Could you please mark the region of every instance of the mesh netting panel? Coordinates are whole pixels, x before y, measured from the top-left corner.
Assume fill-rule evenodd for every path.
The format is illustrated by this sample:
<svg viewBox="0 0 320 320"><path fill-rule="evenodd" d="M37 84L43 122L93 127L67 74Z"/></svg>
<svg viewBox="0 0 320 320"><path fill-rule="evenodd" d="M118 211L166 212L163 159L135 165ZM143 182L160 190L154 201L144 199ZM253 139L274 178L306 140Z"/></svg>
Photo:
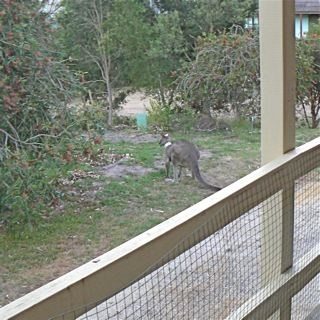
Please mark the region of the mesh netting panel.
<svg viewBox="0 0 320 320"><path fill-rule="evenodd" d="M315 169L296 181L295 188L295 206L294 239L294 262L307 253L312 248L316 246L314 245L320 244L320 169Z"/></svg>
<svg viewBox="0 0 320 320"><path fill-rule="evenodd" d="M292 313L291 320L298 320L308 318L306 319L315 320L320 319L320 274L311 281L297 294L292 298ZM312 316L312 312L318 310L317 313ZM306 317L310 314L309 318Z"/></svg>
<svg viewBox="0 0 320 320"><path fill-rule="evenodd" d="M209 237L164 265L123 291L98 306L79 319L197 319L222 319L259 289L260 240L259 235L261 211L257 207L214 235ZM200 237L203 230L199 229L191 237ZM184 247L186 243L179 244ZM193 240L189 238L184 241Z"/></svg>
<svg viewBox="0 0 320 320"><path fill-rule="evenodd" d="M320 169L315 169L296 181L295 190L295 211L294 234L294 263L303 256L310 250L320 244ZM305 319L316 307L320 305L320 275L318 275L297 294L292 299L292 314L291 319L294 320ZM308 319L313 320L320 319L320 309L319 309L316 316L312 316Z"/></svg>
<svg viewBox="0 0 320 320"><path fill-rule="evenodd" d="M128 287L110 298L87 307L87 312L77 319L82 320L97 320L110 319L114 320L167 319L213 319L217 320L226 318L251 298L259 300L266 282L264 274L268 274L268 279L277 278L280 271L272 268L273 259L277 260L281 254L281 224L279 220L281 213L290 207L291 199L289 194L281 191L271 195L267 184L280 185L282 189L293 187L292 176L277 173L258 185L256 192L241 193L235 197L208 221L177 244L159 261L147 270ZM320 170L316 169L295 181L294 212L294 264L309 251L319 244L320 226ZM292 300L291 319L302 319L319 303L319 277L311 281ZM224 227L210 236L210 231L215 229L221 217L227 217L238 210L246 210L244 214ZM77 310L53 319L67 319L76 318ZM260 204L250 209L250 205L257 194L262 195ZM263 242L276 239L266 251L262 252ZM291 296L285 296L283 301L289 301ZM291 173L298 169L293 167ZM294 166L300 166L298 161ZM278 283L274 281L275 288Z"/></svg>

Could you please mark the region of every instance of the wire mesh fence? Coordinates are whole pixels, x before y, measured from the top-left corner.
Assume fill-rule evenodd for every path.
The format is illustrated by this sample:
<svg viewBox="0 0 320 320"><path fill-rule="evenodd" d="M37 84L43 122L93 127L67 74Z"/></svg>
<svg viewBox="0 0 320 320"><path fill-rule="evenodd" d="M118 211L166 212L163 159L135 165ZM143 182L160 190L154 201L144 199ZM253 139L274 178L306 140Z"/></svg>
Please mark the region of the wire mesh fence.
<svg viewBox="0 0 320 320"><path fill-rule="evenodd" d="M292 315L291 320L307 319L308 315L312 314L313 310L320 307L320 275L317 275L314 279L307 284L301 291L292 298ZM320 309L315 316L314 320L320 319ZM313 318L310 315L310 320Z"/></svg>
<svg viewBox="0 0 320 320"><path fill-rule="evenodd" d="M295 209L294 232L294 262L295 262L309 251L313 247L320 244L320 169L315 169L296 180L295 187Z"/></svg>
<svg viewBox="0 0 320 320"><path fill-rule="evenodd" d="M64 319L95 320L110 319L114 320L127 319L225 319L232 315L229 319L242 319L235 311L249 299L254 303L264 298L266 282L264 273L269 273L268 279L277 279L279 271L275 260L273 265L272 259L278 260L277 254L283 255L282 231L283 227L277 218L294 204L293 245L294 243L293 260L294 265L309 251L320 244L320 172L319 167L294 181L290 175L283 176L279 173L263 183L256 191L263 194L263 198L267 199L254 207L212 235L205 237L212 229L212 225L217 225L219 217L228 216L232 211L246 207L245 202L251 203L254 193L243 193L225 205L214 218L209 220L199 228L186 236L181 242L172 246L172 250L125 289L109 298L86 307L86 312L75 310L61 315L53 320ZM291 312L291 319L304 319L319 303L319 276L317 276L292 298L292 306L288 302L292 297L283 289L279 298L283 302L281 312ZM279 191L270 197L267 184L278 182L280 179L283 190L294 185L294 203L289 193ZM271 238L275 239L269 249L263 252L264 242ZM274 290L279 283L275 280L269 289ZM299 169L292 167L292 173ZM108 282L100 285L108 286ZM299 167L299 161L294 165ZM265 270L266 265L269 269Z"/></svg>

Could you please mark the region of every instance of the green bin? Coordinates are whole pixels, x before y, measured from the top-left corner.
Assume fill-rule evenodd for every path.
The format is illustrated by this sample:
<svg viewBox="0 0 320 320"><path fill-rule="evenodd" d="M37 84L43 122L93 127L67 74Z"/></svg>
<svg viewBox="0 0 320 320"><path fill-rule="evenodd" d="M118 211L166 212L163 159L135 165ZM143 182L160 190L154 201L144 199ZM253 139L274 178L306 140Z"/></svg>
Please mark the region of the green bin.
<svg viewBox="0 0 320 320"><path fill-rule="evenodd" d="M138 129L142 130L146 130L147 128L147 113L137 113L136 116L136 120Z"/></svg>

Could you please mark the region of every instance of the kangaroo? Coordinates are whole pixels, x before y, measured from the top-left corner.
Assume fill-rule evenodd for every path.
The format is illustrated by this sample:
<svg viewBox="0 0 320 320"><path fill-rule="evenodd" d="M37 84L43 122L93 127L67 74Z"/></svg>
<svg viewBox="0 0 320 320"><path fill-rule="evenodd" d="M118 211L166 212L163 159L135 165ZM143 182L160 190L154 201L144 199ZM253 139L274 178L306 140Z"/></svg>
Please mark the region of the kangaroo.
<svg viewBox="0 0 320 320"><path fill-rule="evenodd" d="M177 181L181 174L181 168L186 167L192 171L192 177L197 179L203 186L214 191L220 190L221 188L211 185L204 181L200 173L198 162L200 155L199 151L196 146L192 143L185 140L171 141L169 134L163 134L160 139L159 144L165 147L165 159L166 175L167 179L169 176L170 162L173 166L174 181Z"/></svg>

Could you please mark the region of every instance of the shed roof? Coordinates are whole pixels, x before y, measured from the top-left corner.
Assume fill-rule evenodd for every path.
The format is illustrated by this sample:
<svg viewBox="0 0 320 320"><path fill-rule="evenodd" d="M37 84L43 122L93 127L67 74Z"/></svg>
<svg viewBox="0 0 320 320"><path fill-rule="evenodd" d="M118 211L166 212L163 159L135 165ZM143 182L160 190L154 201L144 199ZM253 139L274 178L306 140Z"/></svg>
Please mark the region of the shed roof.
<svg viewBox="0 0 320 320"><path fill-rule="evenodd" d="M296 0L295 3L296 13L311 14L320 14L320 0Z"/></svg>

